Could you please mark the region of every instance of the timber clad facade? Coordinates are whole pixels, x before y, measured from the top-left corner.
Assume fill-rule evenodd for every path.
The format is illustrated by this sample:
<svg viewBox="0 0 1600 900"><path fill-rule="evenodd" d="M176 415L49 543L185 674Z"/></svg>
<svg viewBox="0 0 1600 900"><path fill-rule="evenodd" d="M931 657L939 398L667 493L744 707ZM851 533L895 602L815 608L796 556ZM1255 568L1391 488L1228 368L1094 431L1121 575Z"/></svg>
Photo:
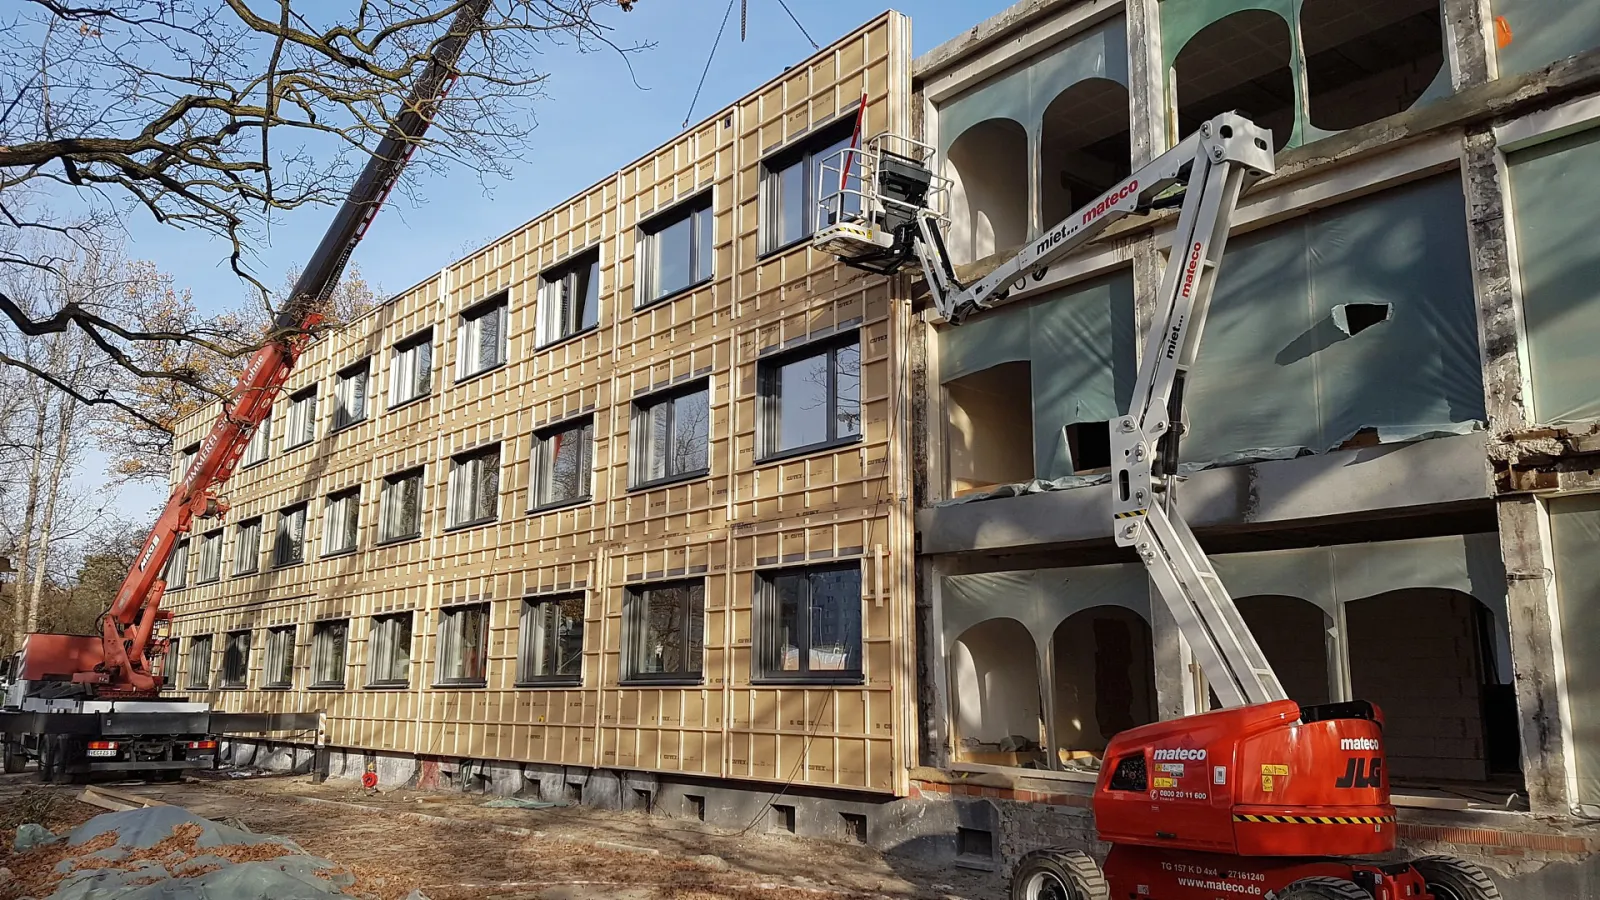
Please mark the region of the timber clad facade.
<svg viewBox="0 0 1600 900"><path fill-rule="evenodd" d="M312 347L232 486L229 518L196 532L168 602L177 614L172 682L227 709L327 709L344 759L402 758L401 780L466 759L519 765L497 791L537 778L541 794L630 807L628 783L657 810L739 828L771 812L771 784L785 784L789 830L838 838L841 818L873 844L1002 874L1035 846L1096 847L1087 803L1105 745L1119 730L1208 708L1206 683L1140 565L1111 541L1109 419L1126 411L1173 225L1171 212L1123 225L954 327L934 317L913 275L866 277L807 249L817 159L839 145L865 89L868 134L888 130L925 140L951 184L947 248L970 278L1108 190L1215 114L1236 108L1274 131L1278 171L1240 203L1198 359L1186 382L1181 506L1291 696L1307 704L1370 698L1386 711L1385 749L1407 852L1449 852L1482 862L1514 898L1600 897L1592 822L1600 812L1600 479L1600 388L1592 364L1600 323L1600 2L1544 0L1026 0L912 62L908 19L884 15L633 165ZM195 416L177 444L197 442L211 419Z"/></svg>
<svg viewBox="0 0 1600 900"><path fill-rule="evenodd" d="M910 303L900 281L865 276L793 242L769 252L763 226L765 164L852 120L866 91L868 131L907 129L910 113L908 20L887 13L608 179L309 347L276 406L270 441L229 483L218 579L169 593L180 645L191 649L175 682L230 688L186 693L229 710L328 709L332 745L440 759L465 758L654 771L904 794L913 691L907 378L904 374ZM765 361L815 345L838 362L821 380L793 385L789 413L769 409L760 389ZM772 603L770 584L812 571L845 572L825 604ZM827 440L771 456L768 429L813 427L819 399ZM212 420L209 411L184 424L179 446L198 440Z"/></svg>

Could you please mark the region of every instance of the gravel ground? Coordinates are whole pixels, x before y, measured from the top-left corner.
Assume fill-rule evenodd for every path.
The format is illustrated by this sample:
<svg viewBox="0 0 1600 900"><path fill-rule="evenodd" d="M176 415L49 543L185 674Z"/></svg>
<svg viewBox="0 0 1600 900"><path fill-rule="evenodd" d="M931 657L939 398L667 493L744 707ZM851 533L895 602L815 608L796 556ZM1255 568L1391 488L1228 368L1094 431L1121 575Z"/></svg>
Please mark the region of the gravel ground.
<svg viewBox="0 0 1600 900"><path fill-rule="evenodd" d="M118 787L122 790L186 808L199 815L261 833L281 835L355 873L359 892L381 900L401 897L419 887L433 900L496 898L527 900L828 900L887 897L921 900L992 900L996 895L990 878L954 868L917 867L898 859L892 864L870 848L762 834L728 834L692 821L579 807L533 810L484 808L482 795L405 792L371 794L358 788L313 784L306 777L264 777ZM77 789L0 782L0 809L46 802L58 809L53 831L79 823L99 811L74 801Z"/></svg>

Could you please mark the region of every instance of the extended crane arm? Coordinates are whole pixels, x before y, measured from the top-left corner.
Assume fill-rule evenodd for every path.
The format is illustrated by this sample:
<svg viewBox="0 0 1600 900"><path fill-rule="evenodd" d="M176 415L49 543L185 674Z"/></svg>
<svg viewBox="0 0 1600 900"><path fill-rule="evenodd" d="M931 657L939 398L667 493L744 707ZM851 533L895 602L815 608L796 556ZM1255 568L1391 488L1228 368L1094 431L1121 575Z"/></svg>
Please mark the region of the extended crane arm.
<svg viewBox="0 0 1600 900"><path fill-rule="evenodd" d="M914 257L921 264L936 310L953 325L1043 277L1047 269L1126 217L1171 204L1170 189L1183 185L1179 216L1128 414L1110 422L1115 541L1136 550L1223 705L1230 707L1284 699L1285 693L1234 603L1174 503L1184 381L1195 359L1232 218L1242 191L1275 169L1270 132L1238 114L1226 113L1215 118L968 286L957 281L945 249L943 219L934 200L945 188L927 166L931 150L901 138L871 141L860 160L862 188L819 197L820 223L812 244L838 254L845 263L876 272L891 273Z"/></svg>
<svg viewBox="0 0 1600 900"><path fill-rule="evenodd" d="M101 693L151 694L161 685L152 668L149 647L165 586L163 572L175 546L196 517L219 515L227 509L212 491L231 476L256 428L270 415L271 406L308 340L310 330L322 320L324 302L335 286L352 253L395 184L456 75L456 64L467 42L481 28L491 0L474 0L459 11L446 34L434 42L430 62L350 191L276 318L273 337L251 357L233 392L166 505L101 622L103 657L90 671L78 671L73 680L99 686ZM48 666L47 660L34 660L38 667Z"/></svg>

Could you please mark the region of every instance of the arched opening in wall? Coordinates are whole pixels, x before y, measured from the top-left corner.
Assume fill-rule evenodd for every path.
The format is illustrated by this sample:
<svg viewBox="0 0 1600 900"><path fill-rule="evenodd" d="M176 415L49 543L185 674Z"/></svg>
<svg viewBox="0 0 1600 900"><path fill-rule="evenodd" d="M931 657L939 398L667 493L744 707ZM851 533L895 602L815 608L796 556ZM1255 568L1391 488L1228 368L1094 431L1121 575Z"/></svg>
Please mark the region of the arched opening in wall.
<svg viewBox="0 0 1600 900"><path fill-rule="evenodd" d="M1132 173L1128 89L1109 79L1093 78L1076 83L1056 97L1044 112L1040 164L1040 192L1042 225L1047 228L1096 198Z"/></svg>
<svg viewBox="0 0 1600 900"><path fill-rule="evenodd" d="M1056 628L1052 640L1053 720L1057 755L1063 765L1070 768L1079 760L1100 756L1111 738L1123 730L1156 721L1156 703L1151 628L1138 613L1121 606L1096 606L1072 614Z"/></svg>
<svg viewBox="0 0 1600 900"><path fill-rule="evenodd" d="M1280 150L1287 146L1295 124L1295 89L1292 70L1291 33L1287 20L1267 10L1242 10L1212 23L1190 38L1174 60L1176 102L1179 130L1173 142L1197 130L1202 123L1223 112L1238 111L1273 133L1275 147Z"/></svg>
<svg viewBox="0 0 1600 900"><path fill-rule="evenodd" d="M951 191L951 220L948 248L952 263L961 266L1019 246L1026 240L1029 223L1028 136L1020 124L1008 119L989 119L974 125L954 140L947 154Z"/></svg>
<svg viewBox="0 0 1600 900"><path fill-rule="evenodd" d="M1028 361L1014 361L993 366L946 382L946 446L950 493L954 497L990 490L997 486L1030 481L1035 474L1031 367Z"/></svg>
<svg viewBox="0 0 1600 900"><path fill-rule="evenodd" d="M1322 704L1330 701L1327 633L1330 623L1326 614L1314 604L1301 598L1284 595L1258 595L1238 598L1234 601L1290 698L1304 705Z"/></svg>
<svg viewBox="0 0 1600 900"><path fill-rule="evenodd" d="M1038 667L1033 638L1020 622L1006 617L984 621L966 630L951 646L949 662L956 760L961 762L1032 767L1043 767L1044 755Z"/></svg>
<svg viewBox="0 0 1600 900"><path fill-rule="evenodd" d="M1439 0L1305 0L1300 19L1307 82L1310 124L1329 131L1349 129L1408 109L1420 99L1444 66L1443 28Z"/></svg>
<svg viewBox="0 0 1600 900"><path fill-rule="evenodd" d="M1470 595L1451 589L1420 588L1395 591L1349 602L1345 610L1349 667L1353 698L1374 701L1384 713L1385 751L1392 778L1411 782L1504 780L1508 789L1520 789L1517 753L1503 750L1506 739L1514 746L1520 729L1508 672L1501 672L1493 629L1498 627L1489 609Z"/></svg>

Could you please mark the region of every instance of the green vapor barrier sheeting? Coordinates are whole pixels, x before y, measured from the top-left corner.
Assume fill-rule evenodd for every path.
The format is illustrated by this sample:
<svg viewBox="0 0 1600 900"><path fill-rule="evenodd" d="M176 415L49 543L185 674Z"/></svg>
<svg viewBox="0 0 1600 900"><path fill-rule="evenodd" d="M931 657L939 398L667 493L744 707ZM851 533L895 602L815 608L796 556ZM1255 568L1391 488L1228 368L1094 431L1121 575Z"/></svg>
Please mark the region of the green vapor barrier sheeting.
<svg viewBox="0 0 1600 900"><path fill-rule="evenodd" d="M1504 19L1511 32L1511 42L1497 51L1500 74L1504 76L1526 73L1600 45L1600 4L1590 0L1493 0L1492 8L1495 15Z"/></svg>
<svg viewBox="0 0 1600 900"><path fill-rule="evenodd" d="M1126 87L1128 83L1126 22L1119 16L998 75L939 108L939 154L944 158L956 139L974 125L986 120L998 118L1013 120L1025 128L1032 143L1037 143L1043 126L1044 113L1054 99L1076 83L1095 78L1108 79Z"/></svg>
<svg viewBox="0 0 1600 900"><path fill-rule="evenodd" d="M1575 756L1579 803L1600 808L1600 495L1550 500L1550 527L1560 622L1559 628L1564 660L1572 741L1569 749Z"/></svg>
<svg viewBox="0 0 1600 900"><path fill-rule="evenodd" d="M1108 421L1128 406L1136 373L1132 275L1125 272L1058 289L1034 300L1004 306L940 331L940 379L943 384L1006 362L1030 361L1031 385L1017 385L1018 391L1032 391L1035 472L1038 478L1048 480L1075 474L1064 430L1070 424Z"/></svg>
<svg viewBox="0 0 1600 900"><path fill-rule="evenodd" d="M1485 416L1463 196L1456 174L1432 178L1304 216L1230 241L1186 397L1189 432L1183 441L1183 461L1201 465L1290 448L1319 453L1336 447L1364 428L1374 428L1385 442L1476 430ZM1389 304L1388 318L1352 335L1341 329L1339 313L1351 304Z"/></svg>
<svg viewBox="0 0 1600 900"><path fill-rule="evenodd" d="M1160 0L1160 15L1163 58L1169 72L1186 43L1208 26L1238 12L1249 10L1262 10L1276 14L1287 22L1290 30L1290 58L1284 61L1290 68L1295 88L1295 126L1285 147L1290 149L1340 132L1318 128L1310 123L1308 114L1309 98L1300 22L1305 0ZM1450 67L1446 53L1446 61L1430 85L1414 105L1419 106L1449 95L1453 92ZM1519 0L1523 3L1536 3L1542 0ZM1441 42L1449 36L1441 34ZM1168 103L1175 102L1169 95Z"/></svg>
<svg viewBox="0 0 1600 900"><path fill-rule="evenodd" d="M1595 236L1600 233L1600 190L1595 181L1600 172L1600 129L1592 129L1510 155L1510 181L1523 293L1523 305L1535 418L1546 425L1600 419L1600 380L1596 380L1593 362L1596 345L1600 343L1600 252L1595 245Z"/></svg>

